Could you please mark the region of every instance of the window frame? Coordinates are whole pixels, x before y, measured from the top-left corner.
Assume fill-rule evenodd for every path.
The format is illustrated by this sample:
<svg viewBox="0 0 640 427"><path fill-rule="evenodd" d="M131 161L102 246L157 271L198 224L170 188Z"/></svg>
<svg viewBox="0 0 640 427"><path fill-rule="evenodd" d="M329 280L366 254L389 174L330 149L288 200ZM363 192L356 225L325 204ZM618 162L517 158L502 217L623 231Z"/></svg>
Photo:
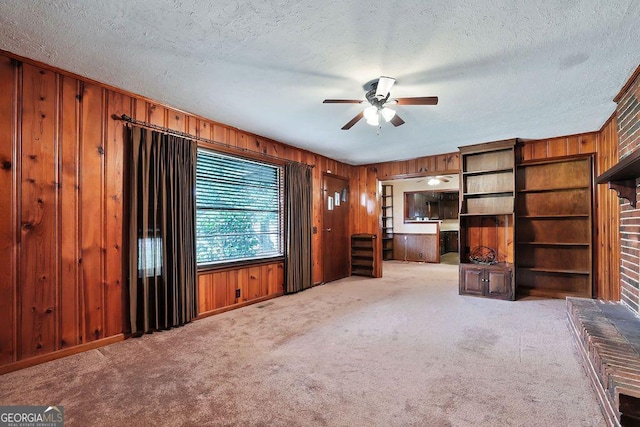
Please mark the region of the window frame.
<svg viewBox="0 0 640 427"><path fill-rule="evenodd" d="M223 156L233 158L239 161L256 163L275 168L278 170L278 207L279 239L280 253L269 256L260 256L252 258L232 259L199 263L196 261L196 267L198 272L202 272L247 266L266 264L284 260L286 256L286 222L285 187L284 183L285 177L285 161L269 161L258 154L246 153L239 154L233 150L219 149L219 147L212 147L210 144L198 143L196 159L196 168L197 168L199 152L202 150L210 152L214 155ZM198 180L196 175L196 183L194 189L196 193L194 214L196 215L195 234L196 252L197 250L198 238L197 217L198 213L197 184Z"/></svg>

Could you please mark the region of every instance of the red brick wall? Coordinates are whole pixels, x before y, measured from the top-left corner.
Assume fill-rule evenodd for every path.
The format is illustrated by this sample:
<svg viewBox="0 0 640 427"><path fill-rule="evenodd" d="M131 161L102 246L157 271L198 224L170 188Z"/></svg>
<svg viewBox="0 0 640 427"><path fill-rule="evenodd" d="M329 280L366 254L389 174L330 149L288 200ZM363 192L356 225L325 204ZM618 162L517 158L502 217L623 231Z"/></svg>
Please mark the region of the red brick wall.
<svg viewBox="0 0 640 427"><path fill-rule="evenodd" d="M627 201L621 199L620 224L620 238L621 254L620 267L621 289L621 301L635 311L639 312L640 298L640 290L639 286L640 274L640 203L637 209L632 208ZM640 148L640 76L637 76L634 81L627 89L618 102L617 110L618 132L620 160Z"/></svg>

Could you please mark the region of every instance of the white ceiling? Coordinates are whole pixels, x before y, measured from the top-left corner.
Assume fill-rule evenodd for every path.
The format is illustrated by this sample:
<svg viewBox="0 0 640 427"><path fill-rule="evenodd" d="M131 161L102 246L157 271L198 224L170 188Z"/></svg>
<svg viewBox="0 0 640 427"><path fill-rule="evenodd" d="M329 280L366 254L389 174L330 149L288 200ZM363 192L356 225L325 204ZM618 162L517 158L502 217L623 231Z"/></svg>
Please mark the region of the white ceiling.
<svg viewBox="0 0 640 427"><path fill-rule="evenodd" d="M377 1L367 0L243 0L210 1L184 0L60 0L54 1L0 0L0 49L43 62L251 132L353 164L405 159L454 151L459 146L513 137L540 138L597 130L616 108L612 100L640 62L640 0L402 0ZM407 123L397 128L385 123L379 131L362 120L347 132L339 129L363 108L357 104L321 104L324 98L364 99L364 84L382 75L397 78L391 97L440 96L438 106L397 106L397 112Z"/></svg>

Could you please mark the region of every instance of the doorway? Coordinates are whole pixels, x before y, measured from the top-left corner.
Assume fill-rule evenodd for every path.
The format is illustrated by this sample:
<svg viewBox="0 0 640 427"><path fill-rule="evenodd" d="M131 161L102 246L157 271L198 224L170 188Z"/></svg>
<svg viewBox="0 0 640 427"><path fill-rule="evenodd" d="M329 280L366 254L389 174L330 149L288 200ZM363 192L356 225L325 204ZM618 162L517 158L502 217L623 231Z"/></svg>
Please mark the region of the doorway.
<svg viewBox="0 0 640 427"><path fill-rule="evenodd" d="M323 174L323 215L322 219L323 265L323 281L328 282L347 277L349 273L349 237L348 226L349 222L348 185L348 180L339 176Z"/></svg>

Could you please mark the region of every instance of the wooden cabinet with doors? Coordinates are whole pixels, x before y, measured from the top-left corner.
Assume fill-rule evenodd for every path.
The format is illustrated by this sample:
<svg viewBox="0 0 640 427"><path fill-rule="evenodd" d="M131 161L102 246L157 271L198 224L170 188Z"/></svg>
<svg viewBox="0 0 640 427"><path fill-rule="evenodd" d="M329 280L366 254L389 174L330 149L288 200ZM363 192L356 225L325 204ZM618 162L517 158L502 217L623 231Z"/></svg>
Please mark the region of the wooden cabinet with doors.
<svg viewBox="0 0 640 427"><path fill-rule="evenodd" d="M516 271L518 279L518 294L562 298L568 296L592 298L592 204L592 157L576 157L576 158L526 163L519 166L517 173L517 231L516 236L518 256L516 262Z"/></svg>
<svg viewBox="0 0 640 427"><path fill-rule="evenodd" d="M516 139L460 147L461 159L461 177L459 227L460 278L459 293L494 298L515 299L515 282L513 266L515 255L514 241L515 205L515 167L521 157L520 142ZM474 264L470 257L475 248L489 248L494 257L492 265Z"/></svg>
<svg viewBox="0 0 640 427"><path fill-rule="evenodd" d="M381 248L382 246L382 260L389 260L393 259L393 212L393 185L382 185L381 199L382 223L381 235L382 241Z"/></svg>
<svg viewBox="0 0 640 427"><path fill-rule="evenodd" d="M513 271L510 266L500 265L487 265L461 264L460 268L459 289L459 294L465 294L482 296L501 299L514 300L514 288L512 279Z"/></svg>

